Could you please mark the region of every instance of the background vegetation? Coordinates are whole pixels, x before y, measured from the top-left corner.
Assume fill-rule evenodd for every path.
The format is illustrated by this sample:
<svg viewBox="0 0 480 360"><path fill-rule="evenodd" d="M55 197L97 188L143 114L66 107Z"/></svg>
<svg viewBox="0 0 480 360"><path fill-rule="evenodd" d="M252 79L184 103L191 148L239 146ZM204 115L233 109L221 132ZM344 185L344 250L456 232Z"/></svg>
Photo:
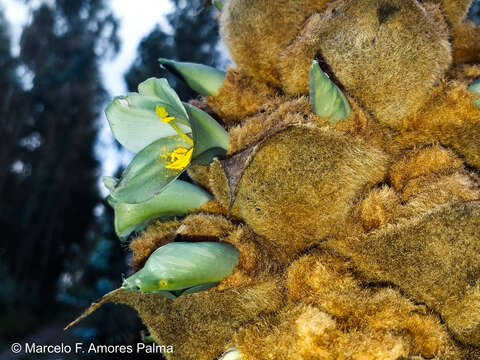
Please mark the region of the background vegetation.
<svg viewBox="0 0 480 360"><path fill-rule="evenodd" d="M106 102L115 94L106 94L100 72L100 65L118 52L121 42L117 34L118 22L104 0L58 0L34 7L30 23L24 28L19 45L19 56L13 56L8 21L0 12L0 205L0 225L3 229L0 241L0 309L0 359L9 354L9 344L30 337L41 343L55 343L74 341L95 342L101 344L134 344L141 341L140 332L142 327L135 313L124 306L109 306L68 334L62 332L62 327L91 302L121 284L122 274L128 273L128 251L120 243L113 231L113 214L99 194L99 163L94 150ZM152 76L165 76L157 61L160 56L217 65L220 56L218 52L218 30L213 9L200 12L204 0L175 1L173 12L167 16L172 31L167 32L158 26L140 44L137 59L125 77L130 89L135 90L138 83ZM171 81L185 100L196 95L176 81Z"/></svg>
<svg viewBox="0 0 480 360"><path fill-rule="evenodd" d="M120 285L122 274L128 273L128 251L120 243L113 232L112 214L99 193L99 163L94 150L104 107L110 97L118 94L107 94L100 75L100 64L117 53L121 45L117 32L119 24L104 0L55 0L33 7L30 23L25 27L19 44L20 52L18 56L13 55L8 21L0 11L0 222L2 232L0 243L0 328L0 359L11 357L8 346L14 341L23 342L28 338L43 343L54 343L79 341L103 344L134 344L139 341L142 327L135 313L123 306L109 305L66 335L61 328L92 301ZM136 59L124 77L130 91L134 91L138 83L149 77L167 77L183 99L195 97L194 93L158 67L157 58L162 57L222 66L215 9L199 12L205 0L172 0L175 9L168 15L169 31L157 25L140 43ZM469 15L480 23L480 0L477 0Z"/></svg>

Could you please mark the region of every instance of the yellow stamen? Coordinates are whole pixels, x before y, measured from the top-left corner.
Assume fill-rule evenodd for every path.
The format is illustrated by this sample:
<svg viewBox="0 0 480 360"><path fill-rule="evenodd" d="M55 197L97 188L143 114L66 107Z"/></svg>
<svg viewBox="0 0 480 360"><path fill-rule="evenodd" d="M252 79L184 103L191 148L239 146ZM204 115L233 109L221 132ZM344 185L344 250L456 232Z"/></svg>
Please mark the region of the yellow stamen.
<svg viewBox="0 0 480 360"><path fill-rule="evenodd" d="M180 171L184 169L188 166L191 161L192 156L193 152L193 148L189 149L182 147L180 147L171 153L165 154L163 158L170 158L170 162L164 167L172 170L180 170Z"/></svg>
<svg viewBox="0 0 480 360"><path fill-rule="evenodd" d="M160 106L157 105L155 110L157 115L164 123L168 123L171 121L175 119L175 117L171 117L168 113L164 107Z"/></svg>
<svg viewBox="0 0 480 360"><path fill-rule="evenodd" d="M169 115L165 108L166 107L159 106L157 105L155 110L158 117L160 117L162 119L166 118Z"/></svg>
<svg viewBox="0 0 480 360"><path fill-rule="evenodd" d="M189 145L193 147L194 144L192 139L183 132L174 122L170 122L169 124L178 134L182 139L186 141Z"/></svg>
<svg viewBox="0 0 480 360"><path fill-rule="evenodd" d="M165 123L168 123L176 118L173 117L166 117L161 120Z"/></svg>
<svg viewBox="0 0 480 360"><path fill-rule="evenodd" d="M155 110L157 115L164 123L168 123L178 134L178 135L190 145L193 147L193 140L183 132L174 121L175 117L170 117L168 113L164 107L160 106L157 105Z"/></svg>

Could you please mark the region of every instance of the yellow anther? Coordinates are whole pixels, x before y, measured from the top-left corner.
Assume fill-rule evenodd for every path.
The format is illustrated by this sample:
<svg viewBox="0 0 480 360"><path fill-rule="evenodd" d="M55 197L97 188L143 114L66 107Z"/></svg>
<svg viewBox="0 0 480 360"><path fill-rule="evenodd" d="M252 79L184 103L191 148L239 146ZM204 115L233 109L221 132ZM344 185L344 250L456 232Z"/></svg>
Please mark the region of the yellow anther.
<svg viewBox="0 0 480 360"><path fill-rule="evenodd" d="M175 130L182 139L192 146L193 146L193 140L183 132L173 120L175 120L175 117L171 117L168 113L164 107L160 106L157 105L155 111L157 115L162 121L162 122L167 123Z"/></svg>
<svg viewBox="0 0 480 360"><path fill-rule="evenodd" d="M169 115L165 108L165 107L157 105L155 110L158 117L162 119L167 118Z"/></svg>
<svg viewBox="0 0 480 360"><path fill-rule="evenodd" d="M193 148L189 149L182 147L180 147L171 153L165 154L164 157L169 158L169 163L165 165L165 168L173 170L178 170L180 171L186 168L190 164L193 152Z"/></svg>
<svg viewBox="0 0 480 360"><path fill-rule="evenodd" d="M176 118L173 117L166 117L161 120L165 123L168 123Z"/></svg>

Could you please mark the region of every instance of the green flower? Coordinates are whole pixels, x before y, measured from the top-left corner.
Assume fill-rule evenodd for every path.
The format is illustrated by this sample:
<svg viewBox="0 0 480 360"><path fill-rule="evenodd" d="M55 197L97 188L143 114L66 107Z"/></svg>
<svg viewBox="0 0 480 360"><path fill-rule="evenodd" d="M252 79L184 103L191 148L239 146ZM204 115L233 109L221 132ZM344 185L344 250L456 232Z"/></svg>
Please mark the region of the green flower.
<svg viewBox="0 0 480 360"><path fill-rule="evenodd" d="M152 253L141 270L124 280L122 288L133 291L140 291L144 293L156 293L172 298L208 289L215 286L225 278L231 275L238 261L239 253L235 247L227 243L207 242L188 243L184 242L173 242L159 248Z"/></svg>
<svg viewBox="0 0 480 360"><path fill-rule="evenodd" d="M108 201L114 210L115 215L114 222L115 232L121 241L125 241L132 232L139 231L158 219L169 219L178 216L182 216L191 211L203 205L212 199L212 196L199 187L193 184L179 180L175 180L164 189L160 194L145 202L137 204L130 204L116 201L109 196Z"/></svg>
<svg viewBox="0 0 480 360"><path fill-rule="evenodd" d="M123 241L134 231L141 229L156 219L183 215L211 200L211 196L202 189L195 185L176 180L191 164L208 164L215 158L225 156L229 145L229 135L216 121L203 111L187 103L182 103L166 80L152 78L140 84L137 93L130 93L124 96L115 98L107 107L106 114L113 133L117 140L129 150L137 153L120 178L104 177L104 184L110 191L109 201L115 212L115 231Z"/></svg>
<svg viewBox="0 0 480 360"><path fill-rule="evenodd" d="M168 184L174 180L191 164L209 164L214 158L225 156L229 145L229 135L216 121L203 111L189 104L181 102L176 94L165 79L150 79L139 85L139 93L130 93L123 97L116 98L107 108L106 115L115 136L119 142L131 151L138 152L118 181L109 180L110 195L115 201L133 204L148 201L161 192Z"/></svg>

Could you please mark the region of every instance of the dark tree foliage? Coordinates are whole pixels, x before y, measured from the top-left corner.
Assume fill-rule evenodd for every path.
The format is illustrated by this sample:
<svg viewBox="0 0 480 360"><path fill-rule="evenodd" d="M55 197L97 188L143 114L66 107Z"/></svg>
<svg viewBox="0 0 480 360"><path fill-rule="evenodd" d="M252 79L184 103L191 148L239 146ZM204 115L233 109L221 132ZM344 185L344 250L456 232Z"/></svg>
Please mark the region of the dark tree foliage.
<svg viewBox="0 0 480 360"><path fill-rule="evenodd" d="M57 0L52 7L42 4L33 11L31 21L23 32L20 43L21 51L18 59L12 59L8 51L8 43L0 39L2 69L0 79L9 96L3 90L0 99L1 122L0 161L0 202L2 207L0 221L2 232L0 260L6 273L15 285L15 291L4 300L7 311L2 314L12 316L29 313L38 323L40 317L49 317L59 309L56 298L60 276L75 254L73 250L86 244L87 232L92 225L94 207L100 201L97 188L98 164L94 151L99 117L106 99L99 72L99 64L103 56L115 53L119 45L116 33L117 23L102 0ZM13 65L4 72L3 62ZM23 74L21 81L14 75L19 72Z"/></svg>
<svg viewBox="0 0 480 360"><path fill-rule="evenodd" d="M480 23L480 0L474 0L472 6L470 10L469 17L474 21L477 23Z"/></svg>
<svg viewBox="0 0 480 360"><path fill-rule="evenodd" d="M107 204L103 204L99 209L94 225L87 236L87 244L82 248L74 248L76 255L71 263L65 268L71 279L61 287L59 297L61 301L76 308L76 313L80 313L94 301L100 298L107 293L121 286L122 278L128 271L128 262L126 258L126 245L119 242L113 228L113 211ZM83 321L70 331L79 341L107 345L130 345L135 349L137 343L142 342L141 333L144 329L138 316L134 310L124 305L106 304L94 314ZM152 356L141 352L135 355L135 359L154 358L161 359L160 355ZM123 355L117 353L113 356L105 356L105 358L130 359L132 355L128 354ZM99 354L80 355L78 359L99 359ZM74 320L72 315L70 320Z"/></svg>
<svg viewBox="0 0 480 360"><path fill-rule="evenodd" d="M130 91L136 91L138 84L150 77L167 77L169 81L183 100L194 98L197 94L166 71L160 68L158 61L160 57L184 61L200 63L212 66L221 66L221 56L218 50L219 36L218 32L217 11L214 7L202 10L206 0L171 0L175 10L166 17L173 32L167 32L158 25L148 36L143 39L138 48L138 57L125 76L125 80Z"/></svg>

